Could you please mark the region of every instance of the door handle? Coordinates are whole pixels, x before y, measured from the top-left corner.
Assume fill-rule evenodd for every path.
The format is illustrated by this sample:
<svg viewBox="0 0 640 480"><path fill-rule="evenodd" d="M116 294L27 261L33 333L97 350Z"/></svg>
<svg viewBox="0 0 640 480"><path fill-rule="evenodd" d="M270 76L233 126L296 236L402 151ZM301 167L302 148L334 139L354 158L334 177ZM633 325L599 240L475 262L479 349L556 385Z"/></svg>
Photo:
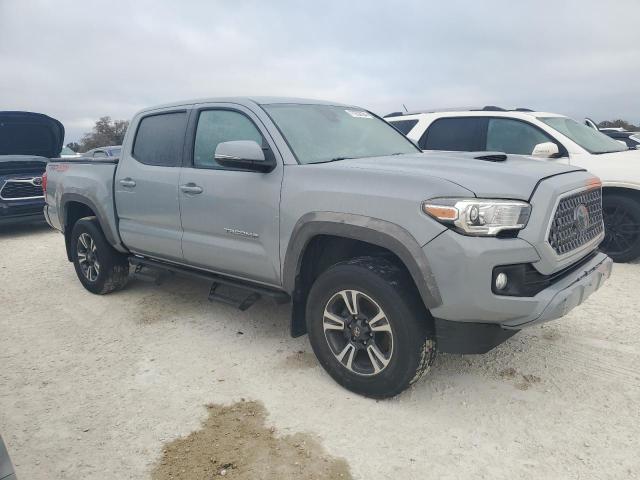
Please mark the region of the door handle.
<svg viewBox="0 0 640 480"><path fill-rule="evenodd" d="M119 182L121 186L132 188L136 186L136 182L132 179L129 177L122 179Z"/></svg>
<svg viewBox="0 0 640 480"><path fill-rule="evenodd" d="M187 194L199 194L203 192L203 188L191 182L184 185L181 185L180 188L181 191Z"/></svg>

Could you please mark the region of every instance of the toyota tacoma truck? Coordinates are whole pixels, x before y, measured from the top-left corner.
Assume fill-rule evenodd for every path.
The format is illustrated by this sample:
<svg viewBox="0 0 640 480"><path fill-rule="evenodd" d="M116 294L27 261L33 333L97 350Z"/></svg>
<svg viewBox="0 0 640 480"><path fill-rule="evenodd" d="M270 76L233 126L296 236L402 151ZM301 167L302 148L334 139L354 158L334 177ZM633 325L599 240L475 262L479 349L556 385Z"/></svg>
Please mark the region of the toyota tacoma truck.
<svg viewBox="0 0 640 480"><path fill-rule="evenodd" d="M48 158L59 156L64 138L64 128L59 121L45 115L37 113L16 111L0 111L0 225L43 221L44 196L42 186L42 176L45 171Z"/></svg>
<svg viewBox="0 0 640 480"><path fill-rule="evenodd" d="M246 309L260 297L291 303L291 335L307 334L319 362L338 383L359 394L379 398L397 395L427 372L437 352L485 353L525 327L558 318L586 300L609 277L613 262L597 248L604 236L600 180L581 168L492 152L474 153L426 153L375 114L354 106L308 100L273 98L223 98L171 104L143 110L133 117L119 158L54 160L47 167L45 215L52 226L64 234L67 255L85 289L103 295L125 287L132 265L137 273L159 279L169 277L166 272L189 274L211 282L210 297Z"/></svg>

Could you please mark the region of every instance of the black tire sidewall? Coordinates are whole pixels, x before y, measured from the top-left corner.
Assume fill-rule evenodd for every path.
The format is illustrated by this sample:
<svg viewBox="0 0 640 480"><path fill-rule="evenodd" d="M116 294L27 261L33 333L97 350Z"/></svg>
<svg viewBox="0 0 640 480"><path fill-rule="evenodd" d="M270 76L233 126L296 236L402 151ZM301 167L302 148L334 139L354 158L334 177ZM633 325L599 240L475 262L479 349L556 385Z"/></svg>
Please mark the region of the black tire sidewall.
<svg viewBox="0 0 640 480"><path fill-rule="evenodd" d="M634 199L621 195L610 194L603 197L603 209L613 206L625 209L639 224L640 222L640 203ZM607 251L603 248L602 250L610 256L615 262L620 263L628 262L637 258L640 257L640 236L637 237L635 245L628 251L622 254L613 254Z"/></svg>
<svg viewBox="0 0 640 480"><path fill-rule="evenodd" d="M74 225L71 236L71 253L75 269L78 277L83 286L89 291L96 294L101 294L105 292L107 283L111 281L112 272L114 271L114 267L123 265L126 260L122 258L121 254L115 252L104 236L100 227L95 219L81 219ZM80 236L84 233L89 234L93 240L96 246L96 255L100 264L100 271L97 280L91 283L85 276L79 263L77 253L77 246Z"/></svg>
<svg viewBox="0 0 640 480"><path fill-rule="evenodd" d="M390 397L399 393L410 385L419 371L423 361L424 349L428 336L427 319L420 314L420 310L412 298L402 292L402 285L393 285L386 279L363 266L345 263L336 265L321 274L312 286L307 302L306 316L310 342L319 361L332 378L347 389L363 395L378 398ZM350 372L336 359L325 338L323 326L323 314L325 306L335 293L348 289L358 290L375 300L384 311L391 326L394 341L392 358L388 366L378 374L370 376L363 376Z"/></svg>

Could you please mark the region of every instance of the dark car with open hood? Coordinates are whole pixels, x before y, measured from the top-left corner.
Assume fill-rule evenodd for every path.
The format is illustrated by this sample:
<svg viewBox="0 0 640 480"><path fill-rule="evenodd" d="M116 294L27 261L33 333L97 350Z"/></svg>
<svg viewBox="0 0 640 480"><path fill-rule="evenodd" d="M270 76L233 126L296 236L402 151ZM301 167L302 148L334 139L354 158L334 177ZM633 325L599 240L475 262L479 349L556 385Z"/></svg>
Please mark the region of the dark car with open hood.
<svg viewBox="0 0 640 480"><path fill-rule="evenodd" d="M62 149L64 137L64 127L59 121L43 114L17 111L2 111L0 115L0 225L39 221L43 220L44 195L43 190L43 176L49 158L58 157Z"/></svg>

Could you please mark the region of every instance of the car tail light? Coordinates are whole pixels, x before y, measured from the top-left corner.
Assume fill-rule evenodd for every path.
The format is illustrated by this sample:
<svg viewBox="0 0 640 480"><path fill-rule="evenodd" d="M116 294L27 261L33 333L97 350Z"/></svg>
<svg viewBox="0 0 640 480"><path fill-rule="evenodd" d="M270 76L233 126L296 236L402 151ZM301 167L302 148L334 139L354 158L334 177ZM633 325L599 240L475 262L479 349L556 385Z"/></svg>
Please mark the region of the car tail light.
<svg viewBox="0 0 640 480"><path fill-rule="evenodd" d="M42 176L42 189L44 194L46 194L47 182L47 173L45 172Z"/></svg>

